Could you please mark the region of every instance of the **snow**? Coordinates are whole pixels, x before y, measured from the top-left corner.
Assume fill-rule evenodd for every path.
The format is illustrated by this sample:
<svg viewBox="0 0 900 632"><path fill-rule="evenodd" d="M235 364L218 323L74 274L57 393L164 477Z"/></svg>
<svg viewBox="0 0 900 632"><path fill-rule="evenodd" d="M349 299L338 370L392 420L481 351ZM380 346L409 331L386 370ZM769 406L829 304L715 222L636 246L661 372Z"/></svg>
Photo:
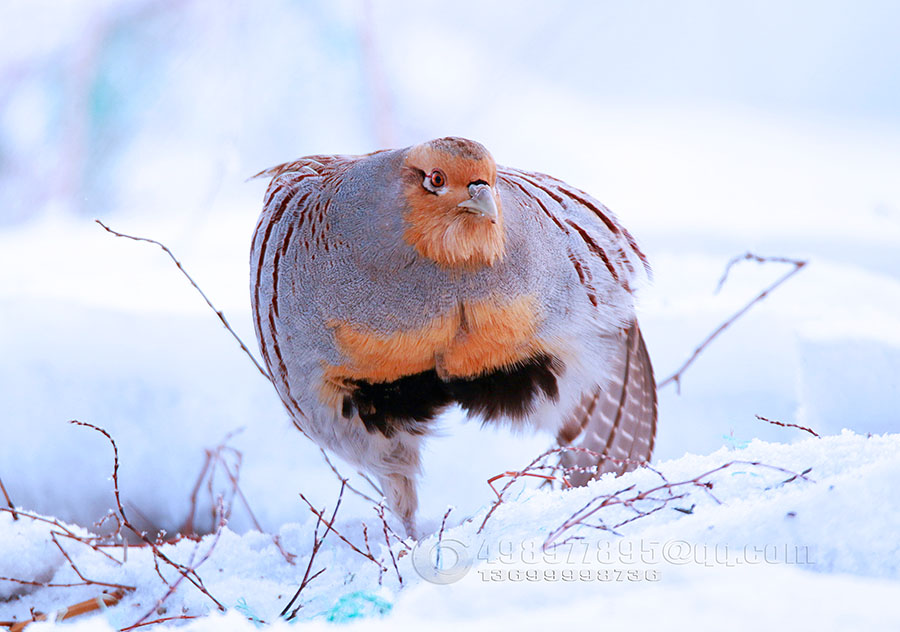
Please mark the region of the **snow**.
<svg viewBox="0 0 900 632"><path fill-rule="evenodd" d="M332 536L319 551L314 568L328 568L302 592L300 619L324 628L326 618L357 613L375 599L383 608L368 610L367 628L410 628L438 621L487 629L497 625L572 624L601 611L612 625L636 620L647 629L677 629L689 620L702 630L726 619L732 629L755 629L766 624L830 630L861 626L867 629L891 629L900 618L894 596L900 564L900 504L893 490L900 475L900 435L859 435L846 430L839 435L784 444L754 440L742 449L722 448L707 456L689 455L654 466L672 483L689 480L729 462L734 464L702 479L713 483L711 489L687 486L685 496L612 532L584 526L573 528L551 548L541 549L549 533L592 499L630 487L640 492L660 485L659 474L641 469L619 478L607 476L582 488L559 492L517 484L479 532L488 507L469 517L456 514L440 537L444 550L460 553L441 572L463 569L450 583L427 582L415 569L437 543L437 533L422 539L415 550L396 560L402 587L382 544L370 535L382 530L373 514L365 518L375 554L389 567L380 580L378 567ZM209 592L230 608L245 613L187 623L185 630L254 629L246 614L273 623L306 567L311 541L311 514L305 521L283 525L278 532L283 548L298 555L294 566L287 563L268 535L253 531L240 535L227 528L196 543L186 540L160 548L166 555L181 562L213 552L198 569ZM127 563L116 565L87 546L68 545L73 563L92 580L137 585L138 589L88 624L92 630L117 629L135 621L167 590L156 574L149 549L129 548ZM0 516L0 574L39 574L57 584L78 581L68 564L47 542L47 525L23 517L17 522L7 512ZM48 611L97 594L97 588L25 588L15 588L20 597L0 606L0 618L24 614L26 603L39 603ZM197 590L184 585L166 601L166 613L208 613L212 603ZM358 518L338 514L336 528L362 548ZM607 525L632 515L628 509L616 504L597 513ZM400 557L405 545L393 543L393 554ZM777 468L807 473L803 479Z"/></svg>
<svg viewBox="0 0 900 632"><path fill-rule="evenodd" d="M798 473L812 467L808 482L771 468L736 464L712 475L714 499L699 487L662 510L610 532L579 528L580 543L611 553L613 561L587 570L641 570L642 581L515 581L517 571L568 569L541 552L537 564L500 554L538 550L550 532L595 495L659 482L651 470L555 493L516 483L479 536L476 532L495 498L486 479L524 466L553 443L551 438L476 427L451 411L425 447L420 516L425 551L452 505L444 536L470 551L492 550L456 582L438 586L419 577L408 554L398 559L401 587L372 504L345 491L336 526L359 545L364 523L383 572L330 534L315 559L326 571L303 592L299 619L316 629L359 612L366 628L459 625L480 629L593 623L664 629L896 629L898 625L900 377L900 97L891 78L900 49L894 3L796 2L790 10L738 2L712 10L703 3L602 4L570 9L542 2L475 4L448 13L439 2L369 4L376 63L366 56L360 3L271 3L265 12L234 3L212 15L202 4L93 0L51 10L49 3L6 3L0 12L0 477L16 505L85 537L114 506L111 446L98 432L66 423L73 418L103 427L118 443L123 505L137 528L178 532L191 514L191 496L209 451L225 444L216 471L199 486L194 526L212 533L214 498L233 489L222 467L240 468L240 488L264 534L238 498L221 536L163 546L164 553L183 562L213 552L197 571L229 613L217 615L208 598L183 580L159 616L208 615L183 624L187 630L252 629L251 615L272 622L300 582L312 544L315 520L298 494L331 511L341 485L317 449L291 426L273 391L168 258L155 246L112 237L91 221L96 216L118 231L159 239L170 247L252 350L256 346L249 314L247 254L265 184L246 177L279 161L317 152L355 153L454 133L481 140L503 164L549 172L590 192L614 210L650 256L655 278L638 292L639 319L660 381L677 369L704 337L790 268L782 264L740 263L719 293L714 292L727 261L744 252L804 259L810 263L712 342L675 387L662 388L655 466L671 481L687 480L732 460L756 461ZM130 546L122 566L69 538L61 540L78 568L93 579L136 586L120 603L97 616L28 629L114 630L135 622L167 593L147 549ZM0 577L66 584L77 578L50 536L50 524L0 512ZM0 622L65 607L98 595L97 587L38 587L0 580ZM811 427L824 438L758 421L756 415ZM359 490L376 494L347 464L335 463ZM663 551L686 550L697 558L683 564L663 560ZM380 89L388 94L381 121L371 113ZM272 541L272 534L298 559L289 565ZM650 551L650 561L630 563L634 550ZM497 570L505 581L484 581L484 572Z"/></svg>

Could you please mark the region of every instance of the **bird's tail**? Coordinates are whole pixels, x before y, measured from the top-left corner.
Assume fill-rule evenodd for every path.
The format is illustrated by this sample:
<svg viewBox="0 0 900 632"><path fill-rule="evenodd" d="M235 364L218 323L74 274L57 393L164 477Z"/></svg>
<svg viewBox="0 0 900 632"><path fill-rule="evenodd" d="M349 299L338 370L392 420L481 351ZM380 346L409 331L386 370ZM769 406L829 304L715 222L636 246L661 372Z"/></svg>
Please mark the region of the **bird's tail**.
<svg viewBox="0 0 900 632"><path fill-rule="evenodd" d="M580 403L558 433L559 445L583 448L587 451L563 451L560 463L566 468L568 482L573 485L582 485L606 472L623 473L650 459L654 447L657 417L657 401L656 386L651 362L636 320L620 337L620 350L615 356L618 360L612 368L609 382L585 392Z"/></svg>

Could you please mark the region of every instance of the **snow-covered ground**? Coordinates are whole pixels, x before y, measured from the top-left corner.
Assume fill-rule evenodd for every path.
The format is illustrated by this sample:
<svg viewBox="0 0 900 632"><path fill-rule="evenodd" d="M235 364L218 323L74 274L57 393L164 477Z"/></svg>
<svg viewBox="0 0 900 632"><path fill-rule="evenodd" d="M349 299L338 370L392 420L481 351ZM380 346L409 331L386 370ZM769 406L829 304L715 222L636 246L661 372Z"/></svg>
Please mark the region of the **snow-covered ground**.
<svg viewBox="0 0 900 632"><path fill-rule="evenodd" d="M382 526L371 516L365 519L373 552L385 571L331 535L320 550L312 570L328 569L301 593L299 619L321 630L335 621L365 620L367 629L411 629L442 624L478 629L535 628L538 624L579 625L601 616L605 626L635 625L642 629L717 629L754 630L766 625L779 629L890 630L900 621L896 595L900 558L900 504L894 488L900 475L900 435L864 436L848 432L786 445L755 440L745 447L721 449L707 456L691 455L657 464L658 474L645 469L564 492L526 489L516 484L479 533L488 508L469 516L455 515L439 538L444 561L437 572L432 559L439 535L423 538L410 553L404 544L393 543L396 570L381 536ZM274 623L306 568L315 520L310 516L277 529L283 548L299 557L290 566L268 536L255 532L239 535L227 529L218 536L161 547L164 554L184 564L212 554L197 568L209 593L232 610L227 617L189 622L187 630L255 630L251 617ZM114 630L138 621L166 592L147 549L129 549L126 563L115 563L85 545L67 543L72 561L91 580L139 587L115 606L74 630ZM70 566L48 542L48 525L25 518L13 523L10 514L0 514L1 572L63 584L79 582ZM25 603L50 611L99 595L98 587L42 588L3 586L1 596L16 592L22 597L0 607L0 617L22 616ZM548 542L551 533L586 505L617 493L623 500L661 485L660 473L672 485L673 501L661 489L630 507L612 503ZM214 607L208 597L184 584L153 617L203 614ZM358 517L338 516L337 529L361 548L365 548ZM727 467L697 480L712 486L674 486L729 463ZM658 509L612 531L596 529L597 524L611 526L652 509ZM171 581L178 575L163 565L161 572Z"/></svg>
<svg viewBox="0 0 900 632"><path fill-rule="evenodd" d="M240 488L263 529L298 558L289 565L239 502L199 575L231 613L188 623L193 630L249 629L248 615L272 622L304 574L315 522L299 495L332 509L340 484L317 449L292 428L275 394L163 252L156 247L112 237L91 221L97 216L119 231L165 241L253 350L256 346L249 316L247 253L265 183L244 178L273 163L310 153L372 151L383 136L400 145L451 133L478 139L504 164L552 173L590 192L616 211L649 255L655 278L639 292L639 315L659 380L674 372L706 335L789 268L779 264L740 263L719 294L714 290L728 260L745 252L806 259L810 264L716 339L675 386L661 389L656 465L671 482L688 479L734 459L809 472L809 482L763 466L735 465L713 475L715 501L702 489L612 533L583 527L571 534L612 556L589 565L592 581L560 580L570 566L546 555L518 559L592 497L630 486L645 490L659 480L648 470L567 492L514 488L479 536L475 532L495 497L486 479L524 466L553 443L547 436L513 436L447 415L425 452L420 521L425 532L436 532L449 505L453 507L444 536L475 559L460 581L443 586L420 579L408 554L397 560L402 587L383 543L382 525L369 503L346 492L337 527L358 545L364 523L385 573L330 534L315 561L327 570L304 591L299 618L323 627L360 609L369 627L418 627L448 620L473 627L626 624L658 629L754 628L898 629L899 562L900 400L900 127L889 82L874 73L896 55L897 39L874 37L897 20L862 20L847 32L838 6L809 3L812 35L773 29L763 53L715 36L726 67L738 48L743 65L727 98L673 98L650 79L657 64L670 72L706 59L701 38L635 57L645 40L670 37L669 30L644 32L641 10L601 8L570 21L546 3L530 2L510 20L494 7L475 25L457 15L435 24L437 4L417 3L401 11L372 3L375 42L365 43L354 2L318 3L300 11L286 3L266 14L231 6L210 22L200 2L143 12L143 3L102 1L65 15L12 4L0 23L0 84L13 86L0 100L0 478L19 508L88 529L113 506L110 444L95 431L66 423L73 418L106 428L119 445L121 500L137 527L177 531L186 522L207 451L225 442L240 453ZM97 618L64 629L107 629L132 624L166 593L147 550L131 547L122 566L77 543L66 545L73 561L88 577L139 588ZM66 584L74 577L41 523L0 512L0 577ZM96 587L40 588L0 580L0 621L28 618L29 607L47 612L97 595ZM184 581L157 617L210 612L211 601ZM210 532L212 498L232 487L220 466L210 485L201 484L195 526ZM578 56L588 24L601 24L620 57ZM391 96L387 128L371 117L373 74ZM736 20L776 18L733 7L709 23L740 32ZM188 539L162 550L184 560L213 545L209 535L198 545ZM617 74L628 60L648 78L647 95ZM793 79L832 51L835 74L808 72L804 90ZM96 117L72 139L58 134L78 112ZM762 423L754 415L810 426L824 437ZM703 11L692 4L673 33L696 28ZM357 68L367 46L382 47L381 66ZM884 47L870 75L853 71L872 50ZM547 29L572 32L558 41L535 43ZM347 464L336 464L362 491L373 493ZM64 93L48 93L60 59ZM551 573L535 582L514 573L534 568ZM801 105L765 102L768 89ZM651 557L639 564L626 554L643 546ZM699 71L683 78L687 87L707 84ZM880 109L852 99L878 92ZM732 94L758 88L759 102ZM617 35L615 24L632 24L632 36ZM641 571L604 579L597 571ZM426 91L421 78L441 73ZM667 558L684 549L692 559Z"/></svg>

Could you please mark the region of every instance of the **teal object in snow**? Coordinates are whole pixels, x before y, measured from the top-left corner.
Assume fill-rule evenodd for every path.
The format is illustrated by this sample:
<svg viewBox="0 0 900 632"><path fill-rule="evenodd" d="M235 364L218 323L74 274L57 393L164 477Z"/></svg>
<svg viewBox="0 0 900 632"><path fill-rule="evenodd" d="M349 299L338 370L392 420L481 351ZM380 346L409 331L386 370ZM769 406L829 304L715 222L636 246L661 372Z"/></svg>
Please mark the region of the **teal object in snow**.
<svg viewBox="0 0 900 632"><path fill-rule="evenodd" d="M733 436L733 433L728 435L722 435L723 440L724 439L730 450L741 450L745 448L750 444L750 440L740 440Z"/></svg>
<svg viewBox="0 0 900 632"><path fill-rule="evenodd" d="M234 609L247 618L257 628L262 628L264 621L258 617L243 597L241 597L237 602Z"/></svg>
<svg viewBox="0 0 900 632"><path fill-rule="evenodd" d="M330 622L337 623L345 623L359 619L369 618L374 616L383 617L391 611L393 604L382 598L370 592L364 591L358 591L342 596L332 608L324 612L323 616Z"/></svg>

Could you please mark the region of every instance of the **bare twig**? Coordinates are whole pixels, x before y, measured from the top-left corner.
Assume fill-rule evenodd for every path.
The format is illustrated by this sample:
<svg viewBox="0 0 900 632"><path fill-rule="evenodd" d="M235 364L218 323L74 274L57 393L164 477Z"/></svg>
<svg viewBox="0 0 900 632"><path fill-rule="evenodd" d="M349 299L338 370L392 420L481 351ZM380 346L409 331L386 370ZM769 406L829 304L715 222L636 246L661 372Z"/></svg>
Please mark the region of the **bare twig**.
<svg viewBox="0 0 900 632"><path fill-rule="evenodd" d="M51 530L50 535L52 541L66 560L73 571L85 585L97 585L112 588L130 591L135 590L135 587L113 583L109 583L96 580L89 579L84 576L78 568L66 550L61 544L57 538L57 533Z"/></svg>
<svg viewBox="0 0 900 632"><path fill-rule="evenodd" d="M316 512L308 501L303 497L317 517L313 535L313 545L305 572L298 589L278 616L284 617L290 610L290 615L286 617L287 622L293 620L301 608L302 604L291 610L294 604L308 584L326 570L324 567L312 575L310 574L316 556L329 532L334 531L339 537L344 538L332 528L341 503L346 483L344 480L329 522L324 520L324 510ZM326 524L326 531L320 538L318 534L319 528L322 523Z"/></svg>
<svg viewBox="0 0 900 632"><path fill-rule="evenodd" d="M562 481L567 488L571 486L566 479L568 475L576 471L595 471L600 464L609 461L620 465L636 467L645 465L645 461L640 461L628 459L617 459L581 447L559 446L548 450L534 458L527 466L520 471L511 471L502 473L488 480L488 484L495 493L497 497L482 522L477 532L480 534L495 511L504 501L504 494L511 486L521 478L526 476L540 478L547 482L559 481L559 477L533 473L537 470L549 470L562 473ZM568 452L575 452L589 454L597 459L597 464L588 468L580 467L564 467L558 464L554 465L542 464L548 457ZM498 492L492 482L505 477L510 479Z"/></svg>
<svg viewBox="0 0 900 632"><path fill-rule="evenodd" d="M564 487L571 488L571 484L564 478L558 478L554 476L525 471L518 472L516 471L507 471L494 476L487 480L488 484L495 493L499 499L502 498L501 493L494 487L493 483L501 478L510 477L517 479L524 476L529 477L540 478L547 482L551 482L554 481L563 483Z"/></svg>
<svg viewBox="0 0 900 632"><path fill-rule="evenodd" d="M436 553L436 563L437 567L441 568L441 561L442 549L441 545L444 532L447 520L453 508L449 506L442 519L441 525L438 534L438 539L437 544L435 549Z"/></svg>
<svg viewBox="0 0 900 632"><path fill-rule="evenodd" d="M171 259L195 289L203 298L207 304L216 314L222 323L238 343L243 351L251 360L262 375L271 382L272 380L271 376L256 359L241 339L232 328L225 317L223 312L215 307L203 291L185 269L181 263L174 255L169 248L162 243L156 240L142 237L133 236L118 232L108 227L98 219L94 221L108 232L118 237L126 238L132 240L154 244L161 248Z"/></svg>
<svg viewBox="0 0 900 632"><path fill-rule="evenodd" d="M4 485L3 486L2 478L0 478L0 491L2 491L4 497L9 508L10 508L12 517L14 521L18 520L18 515L16 511L15 507Z"/></svg>
<svg viewBox="0 0 900 632"><path fill-rule="evenodd" d="M18 512L19 516L50 525L58 530L52 532L61 537L65 537L77 542L84 544L106 557L111 561L117 564L121 564L121 562L101 549L102 544L98 542L98 538L83 537L76 534L62 523L55 519L52 520L39 515L19 510ZM0 511L12 513L8 508L0 507Z"/></svg>
<svg viewBox="0 0 900 632"><path fill-rule="evenodd" d="M195 545L187 565L183 566L199 581L201 591L217 604L220 604L206 589L196 570L201 565L209 559L219 540L226 523L225 518L226 510L220 506L218 527L216 531L212 542L202 557L194 564L194 560L200 545L199 540ZM170 584L163 578L164 583L168 584L168 589L146 613L130 627L138 627L148 619L153 614L158 612L160 608L177 589L184 579L193 580L186 572L180 572L180 575L176 581ZM163 557L154 547L154 562L157 557ZM162 577L157 565L157 573Z"/></svg>
<svg viewBox="0 0 900 632"><path fill-rule="evenodd" d="M378 497L384 498L384 493L381 487L367 474L364 471L360 470L356 472L373 488L373 490L380 496Z"/></svg>
<svg viewBox="0 0 900 632"><path fill-rule="evenodd" d="M224 313L216 308L211 301L195 281L187 272L181 263L167 246L156 240L148 238L133 236L113 230L99 220L95 220L104 230L115 236L132 240L156 245L164 251L216 315L237 342L259 371L274 386L271 374L259 363L243 341L231 327L225 317ZM347 481L346 477L342 476L330 459L325 451L320 447L320 451L327 464L341 481ZM376 500L347 483L347 487L350 491L374 504L378 504ZM304 435L308 437L307 433L299 426L294 424ZM375 489L379 489L375 484L369 481Z"/></svg>
<svg viewBox="0 0 900 632"><path fill-rule="evenodd" d="M53 583L34 581L8 577L0 576L0 581L5 581L17 584L29 586L35 586L43 588L64 588L77 587L94 584L95 582L60 583Z"/></svg>
<svg viewBox="0 0 900 632"><path fill-rule="evenodd" d="M323 458L329 467L342 483L349 490L358 496L374 504L379 503L376 500L352 486L347 478L343 477L331 460L325 450L320 447L319 449ZM370 481L369 482L376 489L379 489ZM365 475L364 478L369 479Z"/></svg>
<svg viewBox="0 0 900 632"><path fill-rule="evenodd" d="M442 519L442 520L438 535L438 548L440 547L440 543L444 532L447 520L449 516L453 509L454 508L449 506Z"/></svg>
<svg viewBox="0 0 900 632"><path fill-rule="evenodd" d="M300 492L300 497L307 505L311 512L324 522L328 530L334 532L337 537L347 544L356 553L382 567L381 563L372 555L360 549L341 533L334 528L333 521L329 521L324 518L323 511L317 510L307 498ZM342 485L342 494L345 485Z"/></svg>
<svg viewBox="0 0 900 632"><path fill-rule="evenodd" d="M136 587L101 581L87 577L79 568L61 540L65 538L87 546L117 564L123 564L103 549L113 547L122 549L124 559L127 545L120 533L123 528L134 534L151 550L154 566L158 575L168 590L158 601L133 627L139 626L154 613L163 602L176 591L181 582L186 579L224 611L224 608L206 588L197 570L211 555L219 540L232 507L226 508L220 495L216 505L218 526L215 536L203 555L198 558L200 540L196 545L187 564L176 563L159 549L164 542L160 534L155 541L136 528L129 518L122 501L118 478L119 458L116 442L106 430L92 424L73 420L73 424L89 428L103 434L113 449L114 462L112 476L116 513L105 517L102 523L114 518L117 530L108 536L81 536L57 520L21 511L17 512L19 516L50 525L49 537L80 582L39 582L20 578L0 577L0 580L26 585L49 587L103 586L114 589L115 603L127 592L134 591ZM73 616L81 612L89 612L97 602L92 600L74 606L63 612L64 616ZM180 577L174 582L167 581L160 569L160 561L175 569ZM227 473L233 484L237 483L239 470L232 471L225 463ZM106 594L102 599L105 605L113 605ZM12 509L0 506L0 510L12 513ZM228 503L233 503L236 493L232 493ZM103 542L111 539L119 542L114 544ZM32 621L39 619L33 611Z"/></svg>
<svg viewBox="0 0 900 632"><path fill-rule="evenodd" d="M196 533L194 520L197 513L198 497L200 489L206 480L208 493L213 499L213 481L217 467L221 467L230 483L232 499L237 498L244 507L254 527L259 532L266 533L256 517L239 483L240 475L243 459L243 454L238 450L226 444L239 431L229 432L215 448L206 450L205 459L190 496L190 509L188 515L180 531L190 537ZM286 551L277 535L271 535L273 543L287 562L292 565L296 556ZM227 455L231 455L234 461L233 465L228 464Z"/></svg>
<svg viewBox="0 0 900 632"><path fill-rule="evenodd" d="M810 466L799 473L795 473L787 479L772 487L778 487L794 481L799 478L807 480L805 476L813 470Z"/></svg>
<svg viewBox="0 0 900 632"><path fill-rule="evenodd" d="M373 508L379 516L381 520L384 529L386 529L391 537L398 543L408 552L412 550L412 546L407 543L406 539L398 534L390 525L385 518L385 501L383 501L378 504L373 506Z"/></svg>
<svg viewBox="0 0 900 632"><path fill-rule="evenodd" d="M714 293L718 294L726 282L732 268L739 263L745 261L753 261L757 263L784 263L796 266L799 264L800 268L808 262L802 261L793 258L772 256L761 256L748 252L734 257L727 263L724 271L718 282Z"/></svg>
<svg viewBox="0 0 900 632"><path fill-rule="evenodd" d="M179 530L180 532L190 536L196 534L195 517L197 513L198 501L199 492L203 482L206 478L210 469L214 451L206 450L204 462L191 493L189 497L189 509L188 516Z"/></svg>
<svg viewBox="0 0 900 632"><path fill-rule="evenodd" d="M247 499L238 483L238 478L236 473L232 473L228 465L223 463L223 468L233 485L238 498L244 506L255 528L261 533L265 533L251 508ZM272 534L272 540L278 550L287 563L293 566L296 555L285 550L281 543L280 537L276 534Z"/></svg>
<svg viewBox="0 0 900 632"><path fill-rule="evenodd" d="M677 390L680 394L681 379L684 373L711 342L756 304L764 299L774 290L802 269L808 262L803 260L799 260L780 257L762 257L749 252L731 260L726 267L725 272L720 280L716 292L720 289L726 280L730 270L735 264L741 261L750 260L762 263L774 262L781 263L788 263L794 266L791 270L765 289L742 308L719 326L702 342L695 349L689 357L678 370L658 384L658 388L660 389L672 383L676 384Z"/></svg>
<svg viewBox="0 0 900 632"><path fill-rule="evenodd" d="M112 476L117 510L122 521L123 526L133 533L150 547L155 557L172 567L212 601L220 611L226 611L225 607L208 591L199 575L194 568L177 563L172 560L161 551L157 543L152 540L143 532L138 530L128 518L121 500L118 482L118 474L119 462L117 445L109 433L103 429L90 423L73 420L70 423L92 429L104 435L112 446L114 453L114 466ZM211 548L207 555L211 552Z"/></svg>
<svg viewBox="0 0 900 632"><path fill-rule="evenodd" d="M759 415L755 415L756 418L762 421L775 425L783 427L790 427L799 429L804 431L818 438L821 438L819 434L807 427L796 424L782 422L775 420L770 419Z"/></svg>
<svg viewBox="0 0 900 632"><path fill-rule="evenodd" d="M806 475L810 472L811 468L798 473L779 467L756 461L733 460L707 471L692 478L676 482L669 482L662 473L649 466L645 466L660 477L661 481L659 485L643 490L635 490L635 484L608 494L602 494L593 498L571 515L559 526L549 533L543 544L545 550L564 542L568 542L572 538L557 542L561 536L576 527L581 526L608 531L617 534L617 529L636 520L643 518L664 509L673 501L685 498L690 488L696 488L706 493L717 503L722 504L712 493L713 482L708 480L713 474L737 465L764 468L792 475L778 485L782 485L797 479L809 480ZM611 525L601 519L595 523L585 522L602 510L615 505L621 506L629 510L632 514ZM687 491L675 493L684 487Z"/></svg>
<svg viewBox="0 0 900 632"><path fill-rule="evenodd" d="M383 532L387 549L400 584L403 585L403 579L400 573L395 556L391 547L389 532L391 532L385 516L385 506L382 504L376 506L376 510L382 522L383 528Z"/></svg>

